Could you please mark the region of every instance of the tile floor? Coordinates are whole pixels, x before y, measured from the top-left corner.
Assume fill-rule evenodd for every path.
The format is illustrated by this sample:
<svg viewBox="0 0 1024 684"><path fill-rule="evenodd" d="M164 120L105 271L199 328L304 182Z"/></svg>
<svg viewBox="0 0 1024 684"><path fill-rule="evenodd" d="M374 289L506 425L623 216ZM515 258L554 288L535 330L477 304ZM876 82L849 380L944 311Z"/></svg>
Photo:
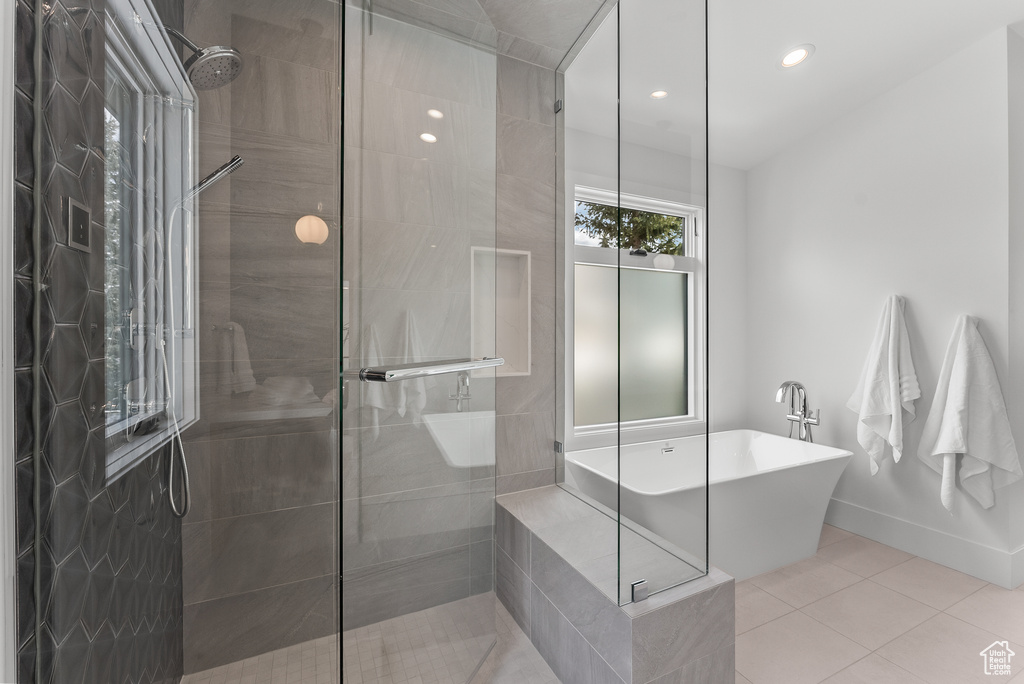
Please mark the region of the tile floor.
<svg viewBox="0 0 1024 684"><path fill-rule="evenodd" d="M736 584L736 684L1024 684L1024 586L1013 592L825 524L816 556ZM559 681L494 595L486 594L344 633L344 684L462 684L473 671L496 632L497 642L473 680L474 684L555 684ZM337 637L328 637L185 677L181 684L337 684ZM1015 654L1009 676L986 675L981 650L1004 639Z"/></svg>
<svg viewBox="0 0 1024 684"><path fill-rule="evenodd" d="M559 684L557 678L507 611L490 593L440 606L348 632L342 634L343 662L342 683L347 684L464 684L479 664L479 659L496 638L495 644L473 680L474 684ZM180 684L338 684L338 636L330 636L186 676Z"/></svg>
<svg viewBox="0 0 1024 684"><path fill-rule="evenodd" d="M306 642L187 676L181 680L181 684L337 684L338 662L338 637L334 635Z"/></svg>
<svg viewBox="0 0 1024 684"><path fill-rule="evenodd" d="M343 634L343 684L425 684L433 682L440 684L465 684L480 664L480 670L473 679L474 684L557 684L558 680L522 631L491 592L350 631ZM494 646L481 666L480 660L493 642Z"/></svg>
<svg viewBox="0 0 1024 684"><path fill-rule="evenodd" d="M956 684L1008 682L1024 684L1024 587L1011 591L825 524L816 556L736 584L736 684L867 684ZM986 675L981 651L996 641L1005 641L1018 656L1009 676Z"/></svg>

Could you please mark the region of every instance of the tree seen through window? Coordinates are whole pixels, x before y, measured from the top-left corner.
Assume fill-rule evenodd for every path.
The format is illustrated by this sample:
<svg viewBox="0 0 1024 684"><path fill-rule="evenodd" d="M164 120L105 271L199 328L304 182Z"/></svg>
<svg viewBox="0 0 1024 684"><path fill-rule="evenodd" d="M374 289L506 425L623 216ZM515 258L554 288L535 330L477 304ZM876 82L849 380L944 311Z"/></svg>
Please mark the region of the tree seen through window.
<svg viewBox="0 0 1024 684"><path fill-rule="evenodd" d="M640 210L582 201L577 201L575 215L576 244L588 244L602 247L633 250L642 249L648 252L675 255L685 255L685 218Z"/></svg>

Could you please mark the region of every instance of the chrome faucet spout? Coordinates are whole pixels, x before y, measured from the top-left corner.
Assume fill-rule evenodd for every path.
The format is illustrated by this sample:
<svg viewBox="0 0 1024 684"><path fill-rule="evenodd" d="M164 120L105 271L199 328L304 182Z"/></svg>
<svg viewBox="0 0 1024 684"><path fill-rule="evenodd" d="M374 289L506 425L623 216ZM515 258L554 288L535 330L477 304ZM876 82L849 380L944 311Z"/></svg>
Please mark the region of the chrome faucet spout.
<svg viewBox="0 0 1024 684"><path fill-rule="evenodd" d="M801 383L794 381L786 381L780 387L776 395L776 402L785 403L788 397L789 405L789 412L786 419L790 421L789 437L794 439L794 429L797 433L796 439L803 441L812 442L811 426L819 424L820 410L816 412L809 411L807 404L806 391Z"/></svg>
<svg viewBox="0 0 1024 684"><path fill-rule="evenodd" d="M456 412L463 412L463 404L468 402L471 398L470 389L470 377L468 372L463 371L458 373L456 383L456 388L454 393L449 392L449 399L456 402Z"/></svg>

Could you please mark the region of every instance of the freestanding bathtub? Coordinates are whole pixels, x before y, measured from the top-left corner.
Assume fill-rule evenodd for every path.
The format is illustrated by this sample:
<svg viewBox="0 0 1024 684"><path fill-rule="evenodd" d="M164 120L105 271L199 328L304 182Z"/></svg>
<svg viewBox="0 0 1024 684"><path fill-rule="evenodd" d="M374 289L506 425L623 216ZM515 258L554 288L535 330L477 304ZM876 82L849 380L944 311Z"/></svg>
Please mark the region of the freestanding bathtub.
<svg viewBox="0 0 1024 684"><path fill-rule="evenodd" d="M566 453L566 483L701 559L709 548L709 562L740 580L807 558L816 552L825 512L836 483L853 453L848 451L750 430L738 430L709 434L710 446L705 474L704 435L622 446L621 492L617 490L617 447L610 447ZM708 537L705 541L705 509L708 517Z"/></svg>

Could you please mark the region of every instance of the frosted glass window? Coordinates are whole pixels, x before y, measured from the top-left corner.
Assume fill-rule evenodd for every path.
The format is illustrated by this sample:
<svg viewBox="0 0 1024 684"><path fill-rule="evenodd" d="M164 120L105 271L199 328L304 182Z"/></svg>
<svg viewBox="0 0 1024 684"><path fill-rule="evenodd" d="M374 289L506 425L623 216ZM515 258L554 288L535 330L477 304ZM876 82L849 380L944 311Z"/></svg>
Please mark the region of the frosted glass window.
<svg viewBox="0 0 1024 684"><path fill-rule="evenodd" d="M574 423L579 426L688 415L687 322L688 274L684 273L577 264L575 268L574 381ZM623 307L618 305L620 294Z"/></svg>
<svg viewBox="0 0 1024 684"><path fill-rule="evenodd" d="M617 303L618 293L617 270L613 267L576 264L575 269L574 342L574 413L576 426L592 425L618 422L617 405L618 361Z"/></svg>

